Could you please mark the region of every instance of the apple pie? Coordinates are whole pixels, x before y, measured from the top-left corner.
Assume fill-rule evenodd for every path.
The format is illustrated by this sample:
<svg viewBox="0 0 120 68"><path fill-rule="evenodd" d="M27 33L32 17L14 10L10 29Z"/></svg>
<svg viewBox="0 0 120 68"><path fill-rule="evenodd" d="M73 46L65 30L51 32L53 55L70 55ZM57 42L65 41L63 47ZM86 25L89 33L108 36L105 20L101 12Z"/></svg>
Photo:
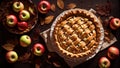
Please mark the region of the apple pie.
<svg viewBox="0 0 120 68"><path fill-rule="evenodd" d="M55 50L59 51L59 53L63 54L70 57L74 57L78 58L79 57L83 57L88 56L95 53L100 49L101 45L100 46L101 42L101 40L104 38L101 38L103 34L102 33L101 31L103 30L100 20L91 12L84 9L80 9L76 8L77 9L74 9L66 11L57 18L54 22L51 29L51 34L50 34L55 43L54 47L58 48Z"/></svg>

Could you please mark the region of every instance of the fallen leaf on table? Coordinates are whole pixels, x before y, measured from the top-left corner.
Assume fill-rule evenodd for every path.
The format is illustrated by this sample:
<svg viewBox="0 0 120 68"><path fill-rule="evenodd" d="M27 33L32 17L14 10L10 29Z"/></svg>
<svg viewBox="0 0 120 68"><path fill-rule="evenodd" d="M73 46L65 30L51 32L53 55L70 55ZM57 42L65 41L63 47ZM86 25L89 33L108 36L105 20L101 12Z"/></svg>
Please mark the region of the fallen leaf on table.
<svg viewBox="0 0 120 68"><path fill-rule="evenodd" d="M2 46L5 50L10 51L12 51L14 49L15 45L8 43L6 44L5 44Z"/></svg>
<svg viewBox="0 0 120 68"><path fill-rule="evenodd" d="M49 15L51 16L47 16L45 19L45 22L43 23L47 24L51 23L54 18L54 16L53 15Z"/></svg>
<svg viewBox="0 0 120 68"><path fill-rule="evenodd" d="M18 38L13 38L9 39L5 42L8 43L15 45L18 45L19 43L19 42Z"/></svg>
<svg viewBox="0 0 120 68"><path fill-rule="evenodd" d="M51 4L51 10L55 12L56 8L55 4Z"/></svg>
<svg viewBox="0 0 120 68"><path fill-rule="evenodd" d="M37 28L33 31L33 35L35 36L30 37L34 40L32 41L37 41L39 38L40 29L38 28Z"/></svg>
<svg viewBox="0 0 120 68"><path fill-rule="evenodd" d="M72 9L76 7L76 4L75 3L71 3L67 5L67 9Z"/></svg>
<svg viewBox="0 0 120 68"><path fill-rule="evenodd" d="M40 59L36 59L35 62L35 68L40 68L41 64L41 63Z"/></svg>
<svg viewBox="0 0 120 68"><path fill-rule="evenodd" d="M109 37L105 37L104 40L110 43L110 41L111 41Z"/></svg>
<svg viewBox="0 0 120 68"><path fill-rule="evenodd" d="M57 0L57 4L60 9L63 9L64 8L64 4L63 0Z"/></svg>
<svg viewBox="0 0 120 68"><path fill-rule="evenodd" d="M30 57L31 55L31 53L25 53L24 55L19 57L18 61L26 62Z"/></svg>
<svg viewBox="0 0 120 68"><path fill-rule="evenodd" d="M41 21L40 24L43 25L45 24L45 21Z"/></svg>
<svg viewBox="0 0 120 68"><path fill-rule="evenodd" d="M53 62L53 65L58 68L62 67L61 66L58 62Z"/></svg>
<svg viewBox="0 0 120 68"><path fill-rule="evenodd" d="M29 9L27 10L29 10L31 14L35 15L34 10L33 8L29 7Z"/></svg>
<svg viewBox="0 0 120 68"><path fill-rule="evenodd" d="M39 64L35 64L35 68L40 68L40 65Z"/></svg>

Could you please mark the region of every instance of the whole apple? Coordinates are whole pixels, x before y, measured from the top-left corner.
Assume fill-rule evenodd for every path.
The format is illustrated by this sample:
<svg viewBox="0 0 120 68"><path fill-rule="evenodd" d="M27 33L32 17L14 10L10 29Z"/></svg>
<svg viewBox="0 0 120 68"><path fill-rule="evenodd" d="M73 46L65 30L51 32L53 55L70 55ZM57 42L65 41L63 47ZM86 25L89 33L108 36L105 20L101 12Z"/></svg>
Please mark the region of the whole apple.
<svg viewBox="0 0 120 68"><path fill-rule="evenodd" d="M108 51L107 54L110 59L114 59L118 57L119 55L119 49L113 46L112 45L109 49L108 47Z"/></svg>
<svg viewBox="0 0 120 68"><path fill-rule="evenodd" d="M18 54L14 51L10 51L6 53L6 58L9 63L13 63L17 61L18 59Z"/></svg>
<svg viewBox="0 0 120 68"><path fill-rule="evenodd" d="M19 17L21 19L19 20L26 21L30 18L30 14L27 10L24 10L20 11Z"/></svg>
<svg viewBox="0 0 120 68"><path fill-rule="evenodd" d="M17 25L19 30L23 31L27 29L28 27L28 23L26 22L18 22L18 24Z"/></svg>
<svg viewBox="0 0 120 68"><path fill-rule="evenodd" d="M120 19L118 18L112 18L110 21L110 28L114 30L118 29L120 26Z"/></svg>
<svg viewBox="0 0 120 68"><path fill-rule="evenodd" d="M16 16L14 15L10 15L6 16L6 25L10 27L14 27L17 23L17 21L18 21Z"/></svg>
<svg viewBox="0 0 120 68"><path fill-rule="evenodd" d="M31 37L27 35L22 35L20 38L20 44L22 47L26 47L30 45L31 43Z"/></svg>
<svg viewBox="0 0 120 68"><path fill-rule="evenodd" d="M99 67L102 68L109 68L111 64L108 58L104 57L101 57L99 61Z"/></svg>
<svg viewBox="0 0 120 68"><path fill-rule="evenodd" d="M21 2L14 2L13 5L13 10L16 12L18 12L24 9L24 4Z"/></svg>
<svg viewBox="0 0 120 68"><path fill-rule="evenodd" d="M44 0L40 2L39 1L38 8L39 12L44 14L48 12L50 10L51 6L49 2Z"/></svg>
<svg viewBox="0 0 120 68"><path fill-rule="evenodd" d="M39 56L40 56L44 53L45 49L43 45L39 43L36 43L35 45L34 43L33 50L34 55Z"/></svg>

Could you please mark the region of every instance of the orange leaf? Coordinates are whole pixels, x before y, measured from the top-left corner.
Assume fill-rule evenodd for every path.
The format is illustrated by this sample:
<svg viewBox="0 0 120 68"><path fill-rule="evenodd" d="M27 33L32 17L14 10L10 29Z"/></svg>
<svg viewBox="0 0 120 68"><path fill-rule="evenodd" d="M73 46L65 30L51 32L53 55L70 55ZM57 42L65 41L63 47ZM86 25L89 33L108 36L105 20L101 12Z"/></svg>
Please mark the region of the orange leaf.
<svg viewBox="0 0 120 68"><path fill-rule="evenodd" d="M72 9L76 7L76 4L75 3L71 3L67 5L67 9Z"/></svg>
<svg viewBox="0 0 120 68"><path fill-rule="evenodd" d="M64 4L63 0L57 0L57 4L60 9L64 9Z"/></svg>
<svg viewBox="0 0 120 68"><path fill-rule="evenodd" d="M45 22L43 23L47 24L51 23L54 18L54 16L53 15L49 15L51 16L47 16L45 19Z"/></svg>
<svg viewBox="0 0 120 68"><path fill-rule="evenodd" d="M8 43L6 44L5 44L2 46L5 50L10 51L12 51L14 49L15 45Z"/></svg>
<svg viewBox="0 0 120 68"><path fill-rule="evenodd" d="M56 10L56 8L55 4L51 4L51 10L54 11Z"/></svg>

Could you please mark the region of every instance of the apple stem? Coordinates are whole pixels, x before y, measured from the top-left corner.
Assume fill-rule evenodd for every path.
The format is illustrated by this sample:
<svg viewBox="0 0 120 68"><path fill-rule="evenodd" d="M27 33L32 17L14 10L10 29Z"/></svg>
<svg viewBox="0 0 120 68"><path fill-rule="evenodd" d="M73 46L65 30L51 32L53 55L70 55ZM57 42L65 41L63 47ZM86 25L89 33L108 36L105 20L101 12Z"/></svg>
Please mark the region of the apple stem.
<svg viewBox="0 0 120 68"><path fill-rule="evenodd" d="M104 67L102 68L106 68L106 66L104 66L108 63L107 62L103 62L102 66Z"/></svg>
<svg viewBox="0 0 120 68"><path fill-rule="evenodd" d="M20 0L17 5L18 7L20 4Z"/></svg>
<svg viewBox="0 0 120 68"><path fill-rule="evenodd" d="M38 46L37 48L38 52L40 49Z"/></svg>
<svg viewBox="0 0 120 68"><path fill-rule="evenodd" d="M23 14L23 18L25 16L24 12Z"/></svg>
<svg viewBox="0 0 120 68"><path fill-rule="evenodd" d="M44 10L44 8L45 10L47 6L45 5L47 4L42 4L41 8Z"/></svg>
<svg viewBox="0 0 120 68"><path fill-rule="evenodd" d="M120 21L116 21L117 25L119 22Z"/></svg>
<svg viewBox="0 0 120 68"><path fill-rule="evenodd" d="M13 56L12 54L11 58L15 58L14 54Z"/></svg>
<svg viewBox="0 0 120 68"><path fill-rule="evenodd" d="M10 19L10 22L13 22L13 19Z"/></svg>

